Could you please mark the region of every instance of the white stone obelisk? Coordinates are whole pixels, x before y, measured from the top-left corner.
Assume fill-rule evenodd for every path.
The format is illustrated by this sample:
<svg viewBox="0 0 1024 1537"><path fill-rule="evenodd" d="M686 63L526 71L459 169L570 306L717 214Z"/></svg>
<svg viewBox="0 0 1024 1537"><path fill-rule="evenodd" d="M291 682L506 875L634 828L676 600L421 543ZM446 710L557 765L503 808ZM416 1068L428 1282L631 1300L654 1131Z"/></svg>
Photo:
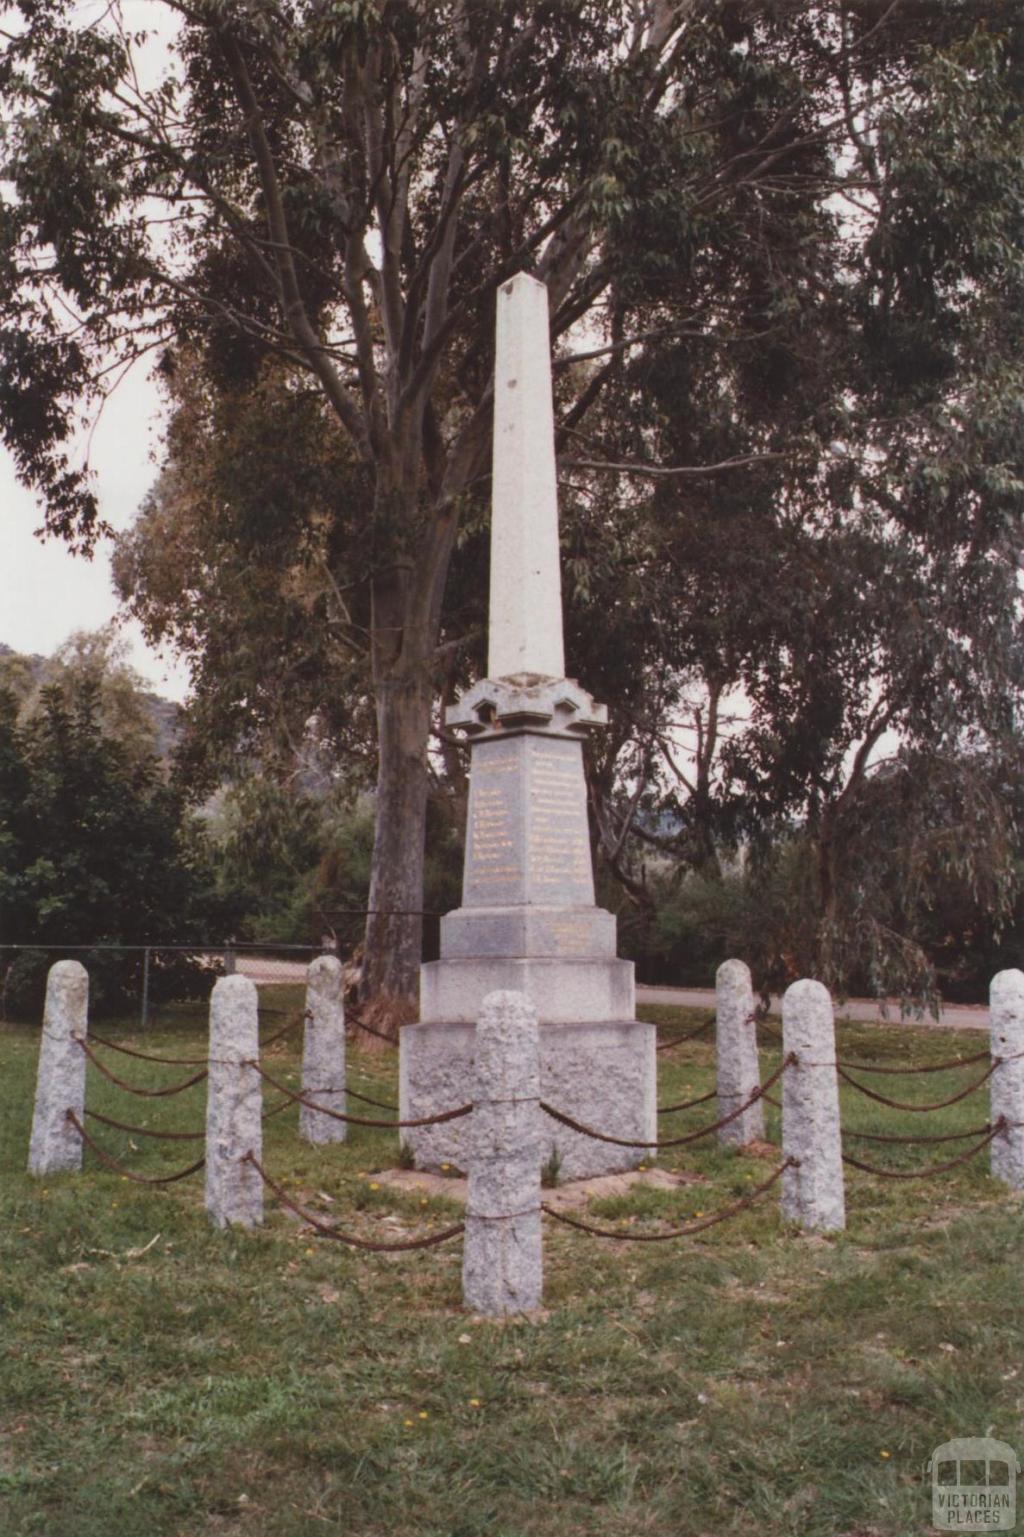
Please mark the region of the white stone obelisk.
<svg viewBox="0 0 1024 1537"><path fill-rule="evenodd" d="M565 674L563 639L557 499L547 288L524 272L502 286L497 294L488 675L492 680L526 673L560 680Z"/></svg>
<svg viewBox="0 0 1024 1537"><path fill-rule="evenodd" d="M524 994L537 1015L542 1096L579 1120L622 1140L622 1145L594 1140L549 1121L542 1130L543 1159L557 1152L564 1177L583 1177L633 1166L657 1138L654 1027L636 1020L633 963L617 958L614 915L596 907L582 745L589 731L606 723L608 714L577 681L565 677L547 289L523 273L500 288L497 303L488 676L475 683L446 714L446 724L468 733L471 761L462 905L441 919L440 958L421 967L420 1021L402 1028L399 1096L403 1120L424 1117L463 1104L475 1092L475 1030L486 998L495 992ZM472 1138L468 1119L408 1130L407 1144L420 1167L469 1164Z"/></svg>

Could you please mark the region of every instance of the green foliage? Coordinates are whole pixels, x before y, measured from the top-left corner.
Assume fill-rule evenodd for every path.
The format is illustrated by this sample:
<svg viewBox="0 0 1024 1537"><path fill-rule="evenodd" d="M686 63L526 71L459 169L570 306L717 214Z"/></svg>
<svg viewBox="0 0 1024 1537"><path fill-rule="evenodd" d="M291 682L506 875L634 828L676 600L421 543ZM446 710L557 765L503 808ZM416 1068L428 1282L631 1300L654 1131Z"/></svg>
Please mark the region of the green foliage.
<svg viewBox="0 0 1024 1537"><path fill-rule="evenodd" d="M159 85L137 100L130 38L105 19L87 26L67 4L24 2L3 46L5 196L0 225L0 422L25 479L46 493L51 528L87 543L96 524L87 484L68 470L65 447L81 402L101 391L111 359L157 346L175 410L165 476L121 556L121 586L152 633L182 638L198 664L192 759L261 755L276 779L291 771L311 719L355 792L379 752L375 881L392 907L420 905L430 704L479 670L494 289L515 270L534 270L548 286L556 351L570 669L612 706L612 729L591 758L592 801L604 858L642 911L648 828L683 866L702 872L739 845L807 839L813 969L838 980L857 966L899 985L924 985L904 902L862 897L851 828L879 829L868 770L887 732L903 743L931 797L926 843L947 812L959 831L929 878L963 877L996 912L1005 899L1006 836L980 837L991 801L971 790L979 758L1011 755L1021 684L1017 560L1024 517L1024 314L1022 14L1014 0L956 0L941 6L697 2L685 8L551 0L481 5L196 6L180 22ZM366 955L375 985L412 990L416 946L379 931ZM456 806L463 789L457 751L440 744Z"/></svg>
<svg viewBox="0 0 1024 1537"><path fill-rule="evenodd" d="M100 690L95 680L80 678L44 688L38 713L19 727L14 697L0 692L0 930L6 944L38 947L4 957L4 993L7 1008L39 1007L47 965L61 946L169 944L208 941L210 927L221 928L222 904L214 895L208 849L180 794L160 778L153 760L141 758L102 729ZM138 991L142 957L97 950L82 955L92 974L92 1007L100 1014ZM150 982L153 997L192 995L204 986L200 970L187 960L159 957Z"/></svg>

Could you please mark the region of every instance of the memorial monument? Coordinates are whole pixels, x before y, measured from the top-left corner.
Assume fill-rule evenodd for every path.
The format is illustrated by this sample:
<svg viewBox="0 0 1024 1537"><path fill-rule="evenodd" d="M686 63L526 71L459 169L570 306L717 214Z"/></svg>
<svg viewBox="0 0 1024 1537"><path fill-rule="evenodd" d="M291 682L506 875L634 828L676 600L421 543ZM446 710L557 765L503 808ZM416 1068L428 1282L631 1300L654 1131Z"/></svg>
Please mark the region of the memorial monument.
<svg viewBox="0 0 1024 1537"><path fill-rule="evenodd" d="M537 1012L540 1030L541 1098L606 1134L642 1142L656 1139L655 1027L635 1021L633 964L616 958L615 916L595 906L582 753L585 734L606 721L606 713L577 682L565 678L547 292L543 284L522 273L499 290L497 306L488 674L447 711L447 723L469 735L471 769L462 906L441 919L441 959L421 967L421 1022L402 1028L400 1039L400 1105L403 1120L428 1115L465 1103L473 1082L473 1035L484 996L498 989L524 992ZM576 1178L633 1167L645 1152L594 1141L544 1118L544 1156L555 1153L562 1176ZM408 1130L403 1134L419 1167L464 1166L468 1120Z"/></svg>

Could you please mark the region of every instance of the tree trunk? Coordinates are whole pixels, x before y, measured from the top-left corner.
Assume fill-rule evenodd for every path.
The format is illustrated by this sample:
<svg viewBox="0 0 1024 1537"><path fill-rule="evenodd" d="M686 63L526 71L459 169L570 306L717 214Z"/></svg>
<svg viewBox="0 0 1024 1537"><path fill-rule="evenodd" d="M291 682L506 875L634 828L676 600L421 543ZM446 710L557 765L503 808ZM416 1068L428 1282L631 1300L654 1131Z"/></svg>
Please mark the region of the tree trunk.
<svg viewBox="0 0 1024 1537"><path fill-rule="evenodd" d="M377 684L378 762L374 850L360 997L379 1005L376 1024L390 1035L402 1020L415 1017L422 941L422 909L427 792L426 756L431 718L432 691L427 660L422 658L420 667L400 666Z"/></svg>
<svg viewBox="0 0 1024 1537"><path fill-rule="evenodd" d="M400 561L376 574L372 589L371 641L378 738L378 765L374 849L359 998L371 1007L373 1028L395 1038L399 1025L418 1016L418 977L422 948L422 911L428 781L427 758L431 727L437 639L444 588L455 529L454 513L436 513L413 561ZM389 505L378 492L378 507L391 513L397 526L409 527L412 522L413 493L392 490Z"/></svg>

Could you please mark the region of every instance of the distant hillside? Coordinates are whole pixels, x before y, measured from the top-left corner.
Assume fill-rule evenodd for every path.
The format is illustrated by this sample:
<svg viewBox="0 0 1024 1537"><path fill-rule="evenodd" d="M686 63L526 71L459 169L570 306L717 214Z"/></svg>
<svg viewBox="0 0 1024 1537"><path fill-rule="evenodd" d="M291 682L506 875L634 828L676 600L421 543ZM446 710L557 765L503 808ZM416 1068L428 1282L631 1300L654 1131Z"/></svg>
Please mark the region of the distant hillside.
<svg viewBox="0 0 1024 1537"><path fill-rule="evenodd" d="M0 641L0 685L10 688L22 704L28 704L48 682L55 681L61 669L57 660L36 654L21 653ZM146 688L136 688L134 692L143 713L153 727L157 757L162 761L168 760L180 733L181 706Z"/></svg>

